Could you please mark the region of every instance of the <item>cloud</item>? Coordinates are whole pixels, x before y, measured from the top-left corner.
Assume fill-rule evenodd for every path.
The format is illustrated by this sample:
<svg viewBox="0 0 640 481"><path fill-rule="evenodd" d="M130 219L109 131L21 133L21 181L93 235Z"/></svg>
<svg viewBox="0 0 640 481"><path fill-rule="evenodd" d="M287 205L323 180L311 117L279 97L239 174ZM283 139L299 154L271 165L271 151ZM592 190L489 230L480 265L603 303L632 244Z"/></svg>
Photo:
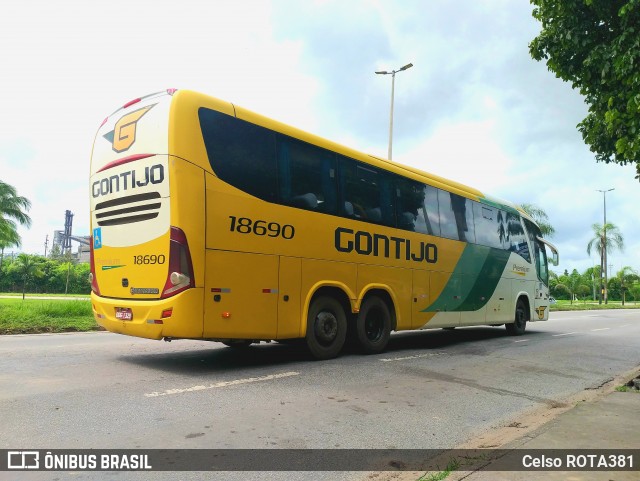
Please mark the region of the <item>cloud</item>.
<svg viewBox="0 0 640 481"><path fill-rule="evenodd" d="M594 263L585 252L593 222L602 222L602 197L595 189L616 188L607 198L608 219L618 225L627 240L627 251L610 257L615 266L630 265L640 269L639 243L640 228L634 206L640 204L640 193L632 168L596 164L576 127L587 111L581 96L528 56L528 44L539 30L528 3L499 0L457 2L410 0L401 3L385 0L299 2L294 0L184 2L115 0L104 6L91 3L12 2L5 6L0 21L0 63L3 67L0 120L0 176L33 201L33 229L22 232L26 252L43 251L44 236L62 225L66 208L75 212L74 233L88 234L88 168L93 136L102 119L131 98L171 87L199 90L358 149L384 157L387 151L391 79L373 71L396 69L411 61L414 67L395 76L394 160L461 181L495 196L516 202L536 203L546 210L557 231L554 240L561 252L560 270L585 269Z"/></svg>

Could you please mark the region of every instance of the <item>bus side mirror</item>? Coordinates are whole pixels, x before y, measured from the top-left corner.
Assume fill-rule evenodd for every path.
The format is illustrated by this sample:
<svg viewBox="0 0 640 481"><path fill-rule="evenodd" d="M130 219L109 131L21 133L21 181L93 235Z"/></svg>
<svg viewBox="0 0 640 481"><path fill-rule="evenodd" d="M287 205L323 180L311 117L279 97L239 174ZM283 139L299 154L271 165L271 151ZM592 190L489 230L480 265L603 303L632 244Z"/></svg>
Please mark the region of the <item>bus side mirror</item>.
<svg viewBox="0 0 640 481"><path fill-rule="evenodd" d="M537 237L537 240L542 244L549 248L551 252L552 256L551 257L551 263L556 267L559 263L559 256L557 248L552 244L546 240L541 237Z"/></svg>

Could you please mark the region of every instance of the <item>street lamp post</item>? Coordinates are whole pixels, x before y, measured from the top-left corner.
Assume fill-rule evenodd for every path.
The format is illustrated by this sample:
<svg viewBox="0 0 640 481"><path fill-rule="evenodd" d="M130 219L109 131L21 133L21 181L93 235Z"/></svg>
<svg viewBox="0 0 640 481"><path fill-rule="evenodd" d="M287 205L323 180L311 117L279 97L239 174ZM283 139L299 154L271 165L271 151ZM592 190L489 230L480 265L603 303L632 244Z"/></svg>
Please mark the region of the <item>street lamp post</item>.
<svg viewBox="0 0 640 481"><path fill-rule="evenodd" d="M389 139L388 150L388 159L391 160L392 158L392 148L393 126L394 97L395 74L402 71L406 70L412 67L414 64L410 63L397 70L392 70L391 72L385 71L376 71L375 74L385 75L392 74L391 102L390 111Z"/></svg>
<svg viewBox="0 0 640 481"><path fill-rule="evenodd" d="M608 305L607 284L607 243L606 228L607 224L606 215L606 193L616 189L612 188L607 190L596 190L599 192L603 193L603 209L604 213L603 234L602 244L601 261L601 270L600 274L601 280L601 294L599 304L601 304L604 297L604 303ZM604 276L604 284L603 281L603 274Z"/></svg>

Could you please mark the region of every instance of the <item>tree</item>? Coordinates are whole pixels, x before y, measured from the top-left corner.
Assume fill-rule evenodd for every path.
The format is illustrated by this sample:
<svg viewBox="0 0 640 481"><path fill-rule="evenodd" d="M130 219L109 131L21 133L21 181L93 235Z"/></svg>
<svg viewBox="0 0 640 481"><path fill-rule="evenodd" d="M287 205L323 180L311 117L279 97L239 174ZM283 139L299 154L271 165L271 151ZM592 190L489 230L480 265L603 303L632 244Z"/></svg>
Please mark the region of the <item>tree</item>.
<svg viewBox="0 0 640 481"><path fill-rule="evenodd" d="M545 60L549 70L564 81L568 82L583 95L588 106L588 116L577 125L585 142L596 155L597 161L610 162L621 164L636 163L637 174L636 178L640 179L640 71L640 42L637 28L640 24L640 0L530 0L534 6L533 17L542 23L542 31L529 45L530 54L537 61Z"/></svg>
<svg viewBox="0 0 640 481"><path fill-rule="evenodd" d="M17 195L16 189L0 180L0 251L3 258L4 254L4 249L13 246L19 246L21 242L17 230L17 224L28 227L31 225L31 219L26 213L30 208L31 204L29 200L24 197Z"/></svg>
<svg viewBox="0 0 640 481"><path fill-rule="evenodd" d="M30 280L34 278L41 277L43 274L40 267L38 256L25 254L19 254L12 266L18 273L23 283L23 300L25 299L26 287Z"/></svg>
<svg viewBox="0 0 640 481"><path fill-rule="evenodd" d="M637 281L630 287L629 291L632 296L633 296L634 300L634 304L637 304L637 301L640 297L640 282L638 281Z"/></svg>
<svg viewBox="0 0 640 481"><path fill-rule="evenodd" d="M548 222L548 216L545 211L541 208L534 204L524 203L519 206L537 223L540 228L543 237L551 237L555 234L555 230L553 226Z"/></svg>
<svg viewBox="0 0 640 481"><path fill-rule="evenodd" d="M564 275L559 278L554 289L568 292L570 295L571 305L574 299L579 295L584 295L589 292L588 286L584 285L583 278L575 268L570 275Z"/></svg>
<svg viewBox="0 0 640 481"><path fill-rule="evenodd" d="M626 293L636 280L637 282L640 278L635 270L629 266L625 266L616 274L616 278L619 280L622 300L622 305L625 306Z"/></svg>
<svg viewBox="0 0 640 481"><path fill-rule="evenodd" d="M593 300L595 301L597 300L596 289L599 282L601 276L600 273L600 266L594 266L594 267L586 269L582 275L585 285L589 286L592 290Z"/></svg>
<svg viewBox="0 0 640 481"><path fill-rule="evenodd" d="M618 227L611 223L607 223L603 225L596 223L592 225L594 236L589 242L587 246L587 252L589 256L593 247L600 253L601 265L601 270L604 274L604 292L602 293L605 303L607 302L607 281L606 258L607 253L617 249L621 251L624 250L624 240L622 235L619 231Z"/></svg>
<svg viewBox="0 0 640 481"><path fill-rule="evenodd" d="M9 223L0 223L0 269L3 263L4 257L4 253L5 249L13 246L20 247L21 243L20 237L15 229L11 227Z"/></svg>

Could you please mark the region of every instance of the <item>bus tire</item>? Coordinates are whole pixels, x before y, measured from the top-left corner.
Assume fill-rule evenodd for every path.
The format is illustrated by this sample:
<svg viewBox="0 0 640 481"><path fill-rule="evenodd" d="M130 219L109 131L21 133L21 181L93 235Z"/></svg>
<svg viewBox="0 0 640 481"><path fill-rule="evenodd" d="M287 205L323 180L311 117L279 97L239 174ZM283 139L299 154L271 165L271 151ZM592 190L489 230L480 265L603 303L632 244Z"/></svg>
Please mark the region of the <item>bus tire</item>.
<svg viewBox="0 0 640 481"><path fill-rule="evenodd" d="M518 299L516 306L515 315L515 320L513 323L509 323L505 324L506 330L509 335L517 336L521 335L525 333L526 325L529 317L526 303L522 299Z"/></svg>
<svg viewBox="0 0 640 481"><path fill-rule="evenodd" d="M356 337L358 345L363 352L369 354L376 354L384 351L389 341L391 329L391 315L387 303L379 297L372 296L365 299L356 318Z"/></svg>
<svg viewBox="0 0 640 481"><path fill-rule="evenodd" d="M347 328L347 323L345 311L341 303L333 297L325 296L319 296L313 300L309 309L307 321L306 344L313 357L318 360L324 360L336 357L341 351L345 343Z"/></svg>

